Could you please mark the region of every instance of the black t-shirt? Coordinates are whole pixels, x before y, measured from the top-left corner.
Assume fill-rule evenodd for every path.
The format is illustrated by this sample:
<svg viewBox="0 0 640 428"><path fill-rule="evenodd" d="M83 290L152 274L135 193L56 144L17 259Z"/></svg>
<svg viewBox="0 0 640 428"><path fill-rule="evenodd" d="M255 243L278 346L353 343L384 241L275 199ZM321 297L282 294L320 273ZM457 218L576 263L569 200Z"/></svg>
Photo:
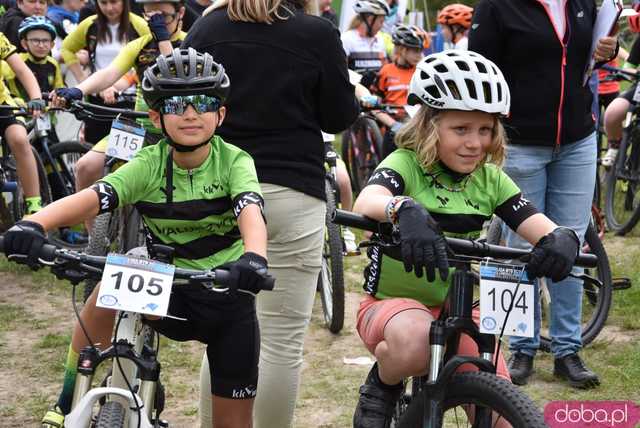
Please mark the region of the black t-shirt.
<svg viewBox="0 0 640 428"><path fill-rule="evenodd" d="M0 30L16 48L18 52L24 52L19 40L18 31L19 25L26 16L21 10L16 7L11 7L0 19Z"/></svg>
<svg viewBox="0 0 640 428"><path fill-rule="evenodd" d="M185 4L185 12L183 20L182 30L186 32L192 27L196 20L202 16L202 12L209 6L202 6L198 4L195 0L187 0Z"/></svg>
<svg viewBox="0 0 640 428"><path fill-rule="evenodd" d="M225 9L218 9L199 19L188 34L183 45L212 55L217 62L222 63L231 80L230 94L226 102L228 114L218 132L226 141L247 151L254 159L260 181L290 188L321 199L325 199L324 184L324 145L320 130L336 133L346 129L355 119L359 110L353 87L349 82L345 56L338 30L328 21L322 18L305 14L299 9L286 20L277 20L272 25L230 21Z"/></svg>

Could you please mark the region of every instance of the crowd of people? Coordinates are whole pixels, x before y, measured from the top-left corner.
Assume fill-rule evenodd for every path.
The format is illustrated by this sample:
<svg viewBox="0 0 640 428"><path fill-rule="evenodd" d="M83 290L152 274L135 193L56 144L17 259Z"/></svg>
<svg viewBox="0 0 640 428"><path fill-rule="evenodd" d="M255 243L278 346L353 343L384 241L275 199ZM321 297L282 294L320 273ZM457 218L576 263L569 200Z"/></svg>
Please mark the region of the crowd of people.
<svg viewBox="0 0 640 428"><path fill-rule="evenodd" d="M323 250L325 219L325 148L321 132L341 133L355 121L360 107L384 104L421 106L415 115L373 113L384 132L384 159L353 204L347 168L341 163L338 175L343 207L397 227L401 251L393 256L377 245L368 248L363 297L357 316L357 334L377 360L360 389L354 427L387 427L405 378L426 373L430 321L437 317L446 295L451 268L444 244L444 235L478 238L484 223L494 215L504 220L507 245L533 249L525 270L533 277L548 277L552 296L550 331L555 374L580 389L598 386L599 379L580 358L581 283L569 276L587 226L595 180L596 148L591 89L583 84L597 10L593 1L480 0L475 7L451 3L436 16L448 49L425 56L432 37L420 27L399 22L396 0L355 0L355 17L341 35L330 2L311 3L307 0L134 0L63 0L51 5L45 0L17 0L0 19L0 57L3 61L0 104L22 105L37 116L45 110L42 93L50 93L50 105L62 106L76 99L150 113L143 122L146 147L132 160L106 178L102 174L110 125L86 119L83 139L93 147L77 164L76 194L42 207L34 159L23 121L3 115L0 130L15 157L28 215L5 234L6 255L24 255L34 265L48 230L82 222L119 207L133 204L143 217L149 250L156 243L174 246L176 266L205 269L221 266L229 270L236 288L253 292L214 296L198 286L174 289L169 312L180 319L147 317L147 322L163 335L178 341L197 340L207 345L201 368L200 420L203 426L276 428L291 426L300 382L304 339L311 315ZM42 421L46 428L61 428L71 408L79 354L88 343L80 323L76 323L67 355L62 392ZM496 374L519 385L527 384L539 344L540 310L536 300L534 338L511 338L509 362L499 359ZM80 314L84 329L103 347L110 343L115 311L96 307L97 286ZM616 150L622 117L633 100L626 93L612 100L604 117L611 150ZM619 54L615 36L599 39L593 57L598 65L611 61ZM266 269L276 280L275 290L258 294ZM478 355L474 342L465 337L459 349L462 355ZM355 236L345 229L346 250L355 249ZM165 233L172 226L183 233Z"/></svg>

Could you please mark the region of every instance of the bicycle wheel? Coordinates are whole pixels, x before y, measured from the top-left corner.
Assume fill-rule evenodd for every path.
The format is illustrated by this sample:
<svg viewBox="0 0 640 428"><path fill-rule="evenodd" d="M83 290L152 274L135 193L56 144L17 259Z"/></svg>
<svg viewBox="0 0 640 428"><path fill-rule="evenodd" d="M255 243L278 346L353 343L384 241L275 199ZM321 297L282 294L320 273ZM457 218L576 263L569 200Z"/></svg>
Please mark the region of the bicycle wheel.
<svg viewBox="0 0 640 428"><path fill-rule="evenodd" d="M482 372L466 372L454 374L446 385L444 404L443 427L471 426L476 427L493 427L498 418L505 420L515 428L541 428L546 427L543 416L533 401L518 388L511 383L490 373ZM426 411L424 404L424 391L420 391L411 401L396 426L402 428L413 428L422 426L423 419ZM482 414L472 424L468 422L465 408L470 412ZM490 419L492 413L496 414L494 422ZM482 408L490 411L478 412Z"/></svg>
<svg viewBox="0 0 640 428"><path fill-rule="evenodd" d="M11 206L12 224L22 219L26 213L25 208L25 198L22 185L19 180L17 172L17 165L14 155L10 153L7 164L7 174L9 181L14 181L19 183L13 195ZM52 201L49 183L47 177L41 158L35 149L31 147L32 152L35 160L42 205L45 206Z"/></svg>
<svg viewBox="0 0 640 428"><path fill-rule="evenodd" d="M79 159L90 150L91 146L75 141L58 142L50 146L50 152L52 157L56 163L56 167L60 175L54 174L53 169L50 165L47 165L48 178L51 185L53 198L56 200L75 193L75 180L76 164Z"/></svg>
<svg viewBox="0 0 640 428"><path fill-rule="evenodd" d="M368 180L381 160L382 150L382 136L379 127L373 119L366 117L361 117L345 134L348 139L345 161L349 166L349 172L354 192L359 192L366 184Z"/></svg>
<svg viewBox="0 0 640 428"><path fill-rule="evenodd" d="M119 402L113 401L106 401L99 411L96 419L95 428L117 428L124 427L125 413L125 409Z"/></svg>
<svg viewBox="0 0 640 428"><path fill-rule="evenodd" d="M121 233L120 244L118 251L122 253L125 253L133 248L143 246L145 242L144 232L142 226L142 220L138 212L135 208L130 206L125 208L121 213L120 222L121 220L120 231Z"/></svg>
<svg viewBox="0 0 640 428"><path fill-rule="evenodd" d="M117 245L118 239L118 226L119 210L99 215L95 218L92 230L89 236L89 240L85 252L90 255L102 256L106 256L109 251ZM83 293L83 301L85 302L93 291L98 281L91 279L85 281Z"/></svg>
<svg viewBox="0 0 640 428"><path fill-rule="evenodd" d="M320 293L325 322L329 330L334 334L340 332L344 324L344 308L345 296L343 272L343 245L339 225L335 224L331 221L332 214L336 207L335 202L335 195L332 183L328 178L325 182L325 187L327 198L326 227L325 225L325 240L323 250L322 266L318 278L318 289Z"/></svg>
<svg viewBox="0 0 640 428"><path fill-rule="evenodd" d="M607 254L594 226L591 222L585 234L585 242L589 248L589 252L598 256L598 263L596 269L585 269L585 274L597 278L603 286L591 281L583 281L582 314L582 343L584 347L593 341L602 330L607 320L612 300L613 287L611 270ZM548 294L541 286L541 318L540 349L549 353L551 343L548 332L549 301Z"/></svg>
<svg viewBox="0 0 640 428"><path fill-rule="evenodd" d="M640 190L640 145L636 142L635 131L625 129L619 150L613 170L607 176L607 188L605 202L605 217L608 228L620 235L624 235L635 226L640 219L640 200L638 190Z"/></svg>
<svg viewBox="0 0 640 428"><path fill-rule="evenodd" d="M53 200L57 200L76 193L75 178L76 163L84 154L90 150L90 146L73 141L68 141L54 144L50 146L50 152L58 174L55 173L52 165L48 164L46 166L47 174L51 189ZM51 231L48 238L55 244L59 246L75 250L79 250L84 249L87 245L87 232L84 224L79 224L72 227L66 227Z"/></svg>

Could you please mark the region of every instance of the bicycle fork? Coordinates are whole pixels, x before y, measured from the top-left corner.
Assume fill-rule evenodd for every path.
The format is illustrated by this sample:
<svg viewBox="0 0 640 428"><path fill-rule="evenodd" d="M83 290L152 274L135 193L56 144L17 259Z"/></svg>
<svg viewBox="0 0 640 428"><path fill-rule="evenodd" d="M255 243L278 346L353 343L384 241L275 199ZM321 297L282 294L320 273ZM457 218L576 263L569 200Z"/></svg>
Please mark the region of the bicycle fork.
<svg viewBox="0 0 640 428"><path fill-rule="evenodd" d="M453 274L452 282L447 300L449 307L444 309L438 319L432 322L429 334L430 352L430 366L427 381L424 386L425 410L422 428L440 428L443 424L444 402L448 380L462 364L469 363L476 365L481 371L496 372L493 363L493 352L495 348L495 337L491 335L484 335L480 333L472 318L474 275L469 272L458 268ZM481 358L456 356L461 332L468 335L477 343ZM476 418L483 417L481 413L476 413ZM448 362L443 366L444 361Z"/></svg>

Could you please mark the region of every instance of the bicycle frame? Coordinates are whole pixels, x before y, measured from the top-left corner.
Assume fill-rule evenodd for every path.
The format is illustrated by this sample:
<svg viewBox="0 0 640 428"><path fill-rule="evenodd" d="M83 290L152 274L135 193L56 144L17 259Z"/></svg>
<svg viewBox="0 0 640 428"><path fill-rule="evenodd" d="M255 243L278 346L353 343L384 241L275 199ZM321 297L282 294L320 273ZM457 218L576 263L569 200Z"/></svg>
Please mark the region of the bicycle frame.
<svg viewBox="0 0 640 428"><path fill-rule="evenodd" d="M118 333L117 342L102 352L91 346L87 347L80 353L71 411L65 418L65 426L71 428L85 428L90 426L93 406L101 398L111 398L122 402L124 408L128 409L128 427L137 427L139 415L135 408L140 407L140 428L153 428L152 420L158 379L160 372L160 364L157 360L155 351L144 345L144 338L150 329L142 323L142 315L131 312L118 312L116 316L121 318ZM106 360L113 360L112 374L106 387L91 388L96 369ZM140 392L133 395L127 385L127 380L134 389ZM116 359L120 359L121 371Z"/></svg>

